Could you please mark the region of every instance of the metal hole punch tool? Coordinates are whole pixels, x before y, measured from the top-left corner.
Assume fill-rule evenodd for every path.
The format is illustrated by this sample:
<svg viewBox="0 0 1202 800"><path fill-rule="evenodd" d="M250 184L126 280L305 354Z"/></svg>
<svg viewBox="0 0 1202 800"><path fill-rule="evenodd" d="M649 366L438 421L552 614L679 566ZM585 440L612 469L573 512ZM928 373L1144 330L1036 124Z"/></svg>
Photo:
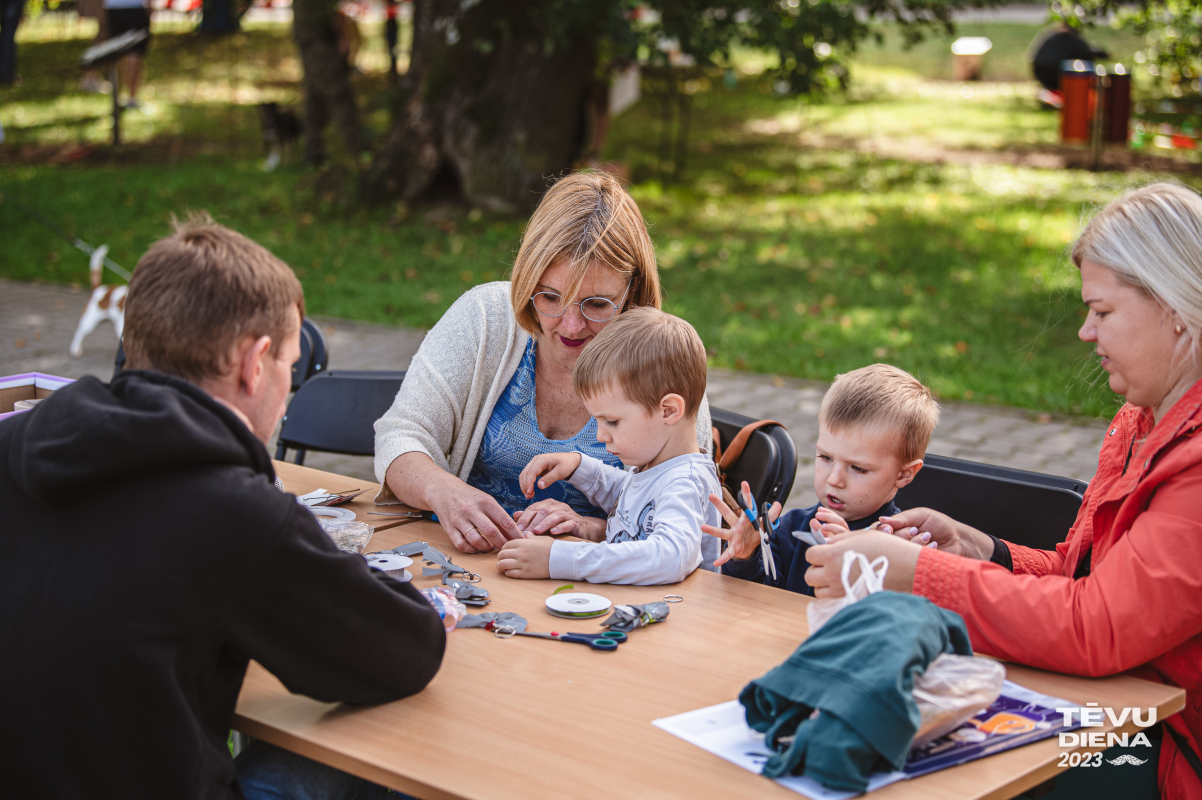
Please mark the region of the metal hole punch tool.
<svg viewBox="0 0 1202 800"><path fill-rule="evenodd" d="M760 535L760 547L765 573L775 581L778 578L773 555L771 550L769 533L777 527L769 521L769 511L771 507L769 503L764 503L759 509L759 517L756 513L757 505L754 498L748 493L742 491L735 496L740 506L750 521L753 527Z"/></svg>
<svg viewBox="0 0 1202 800"><path fill-rule="evenodd" d="M572 633L541 633L525 631L518 631L512 627L503 625L495 625L491 623L489 627L498 638L509 638L513 636L524 636L555 640L572 643L584 644L595 650L606 651L613 651L617 649L619 644L626 642L628 637L625 633L613 631L596 634Z"/></svg>

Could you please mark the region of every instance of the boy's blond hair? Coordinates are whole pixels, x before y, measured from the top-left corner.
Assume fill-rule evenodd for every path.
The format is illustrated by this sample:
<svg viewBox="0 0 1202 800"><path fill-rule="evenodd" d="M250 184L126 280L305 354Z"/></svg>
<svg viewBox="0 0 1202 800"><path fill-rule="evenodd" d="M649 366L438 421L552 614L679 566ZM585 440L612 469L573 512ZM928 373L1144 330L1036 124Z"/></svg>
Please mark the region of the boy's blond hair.
<svg viewBox="0 0 1202 800"><path fill-rule="evenodd" d="M818 418L832 433L854 427L897 438L897 455L904 464L923 458L931 436L939 420L940 409L930 390L918 380L900 368L885 364L874 364L838 376L824 397Z"/></svg>
<svg viewBox="0 0 1202 800"><path fill-rule="evenodd" d="M662 397L672 393L680 395L685 401L687 418L696 416L706 390L706 356L703 343L693 327L682 319L653 308L643 307L631 309L617 316L586 347L574 368L574 387L578 395L586 399L617 384L629 399L652 412L659 408Z"/></svg>

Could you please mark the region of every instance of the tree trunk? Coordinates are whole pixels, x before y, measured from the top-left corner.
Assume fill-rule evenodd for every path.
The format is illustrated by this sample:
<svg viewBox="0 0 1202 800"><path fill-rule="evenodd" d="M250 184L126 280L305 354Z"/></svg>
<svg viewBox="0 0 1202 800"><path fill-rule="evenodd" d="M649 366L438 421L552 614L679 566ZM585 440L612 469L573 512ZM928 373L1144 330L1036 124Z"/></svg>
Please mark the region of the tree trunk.
<svg viewBox="0 0 1202 800"><path fill-rule="evenodd" d="M293 4L293 32L303 67L304 113L304 158L307 163L318 164L324 160L324 129L332 117L342 137L345 148L357 158L362 149L359 118L347 60L340 50L335 23L336 5L329 0L295 0Z"/></svg>
<svg viewBox="0 0 1202 800"><path fill-rule="evenodd" d="M436 194L456 194L474 204L498 211L526 211L536 205L549 180L567 170L581 151L584 104L597 59L597 44L606 3L567 4L553 0L414 0L412 57L394 121L383 149L364 182L371 199L400 198L410 202ZM577 10L565 15L562 10L569 5Z"/></svg>

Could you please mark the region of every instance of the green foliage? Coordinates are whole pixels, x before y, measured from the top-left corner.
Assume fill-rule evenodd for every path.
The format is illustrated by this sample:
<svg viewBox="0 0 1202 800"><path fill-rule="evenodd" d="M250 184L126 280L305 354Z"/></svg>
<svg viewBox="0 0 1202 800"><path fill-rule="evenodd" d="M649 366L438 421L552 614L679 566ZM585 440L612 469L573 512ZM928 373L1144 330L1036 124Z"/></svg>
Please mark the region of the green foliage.
<svg viewBox="0 0 1202 800"><path fill-rule="evenodd" d="M1187 93L1197 94L1202 86L1202 0L1139 0L1133 3L1128 0L1066 0L1063 4L1058 0L1053 0L1050 5L1054 17L1075 25L1094 23L1113 15L1111 26L1134 33L1143 39L1145 47L1134 55L1142 71L1162 84L1174 96L1180 97Z"/></svg>
<svg viewBox="0 0 1202 800"><path fill-rule="evenodd" d="M877 26L851 62L848 94L804 101L774 95L773 52L735 49L736 87L725 89L722 69L707 70L685 85L693 107L688 171L669 190L655 181L660 114L651 96L614 120L605 159L628 165L662 265L667 308L697 326L716 365L823 380L879 359L895 363L927 379L942 397L1105 416L1115 401L1076 330L1081 309L1076 275L1065 249L1091 211L1132 185L1156 177L1017 167L988 159L1056 142L1057 117L1036 111L1023 53L1038 26L972 25L958 31L988 36L995 42L985 72L1000 80L964 86L950 83L949 38L936 35L908 52L896 27ZM75 89L74 53L87 45L88 30L71 42L23 40L21 54L27 79L0 112L9 139L0 184L91 244L109 243L112 258L129 269L153 241L169 232L169 215L200 208L269 247L298 271L311 313L390 324L428 327L469 286L506 277L526 220L462 208L361 207L327 178L291 165L265 175L253 103L267 98L296 103L299 70L286 26L266 26L214 41L194 53L191 38L157 31L146 73L157 112L126 115L131 142L123 155L54 166L39 154L105 135L101 121L73 124L74 114L104 113ZM0 277L86 285L87 259L2 202ZM1125 32L1098 31L1117 58L1127 59L1141 43ZM376 109L370 118L383 130L387 112ZM374 71L361 79L374 89L383 79ZM11 155L34 147L29 164Z"/></svg>

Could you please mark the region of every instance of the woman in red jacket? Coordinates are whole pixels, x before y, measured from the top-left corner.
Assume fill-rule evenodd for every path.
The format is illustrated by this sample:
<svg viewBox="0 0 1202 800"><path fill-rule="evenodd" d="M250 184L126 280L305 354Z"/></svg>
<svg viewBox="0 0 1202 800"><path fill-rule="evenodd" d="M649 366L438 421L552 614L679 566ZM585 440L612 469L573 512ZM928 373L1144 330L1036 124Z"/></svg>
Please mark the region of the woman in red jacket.
<svg viewBox="0 0 1202 800"><path fill-rule="evenodd" d="M1185 710L1166 721L1157 779L1163 799L1202 798L1202 777L1191 767L1187 746L1197 753L1202 736L1202 437L1196 435L1202 425L1202 197L1185 187L1162 183L1135 190L1110 204L1091 221L1072 250L1082 278L1082 297L1089 310L1078 336L1093 345L1113 390L1127 401L1105 434L1097 471L1066 541L1052 551L1036 550L998 540L929 509L914 509L884 520L898 535L881 532L847 535L825 547L810 547L807 579L819 597L842 595L839 571L845 549L890 559L885 588L923 595L964 617L976 651L1034 667L1084 676L1102 676L1125 672L1182 687L1188 692ZM907 540L928 532L939 545L933 550Z"/></svg>

